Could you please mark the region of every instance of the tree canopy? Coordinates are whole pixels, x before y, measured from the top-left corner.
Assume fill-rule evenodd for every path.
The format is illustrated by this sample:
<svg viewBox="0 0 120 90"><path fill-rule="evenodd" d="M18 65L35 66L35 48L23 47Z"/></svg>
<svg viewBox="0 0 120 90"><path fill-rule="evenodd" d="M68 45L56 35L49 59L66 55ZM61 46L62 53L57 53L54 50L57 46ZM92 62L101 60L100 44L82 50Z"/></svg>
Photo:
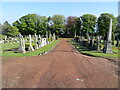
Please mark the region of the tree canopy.
<svg viewBox="0 0 120 90"><path fill-rule="evenodd" d="M96 20L97 18L95 15L91 14L85 14L81 16L82 22L83 20L82 26L83 26L82 30L82 34L85 35L85 33L87 33L91 34L91 35L95 33Z"/></svg>

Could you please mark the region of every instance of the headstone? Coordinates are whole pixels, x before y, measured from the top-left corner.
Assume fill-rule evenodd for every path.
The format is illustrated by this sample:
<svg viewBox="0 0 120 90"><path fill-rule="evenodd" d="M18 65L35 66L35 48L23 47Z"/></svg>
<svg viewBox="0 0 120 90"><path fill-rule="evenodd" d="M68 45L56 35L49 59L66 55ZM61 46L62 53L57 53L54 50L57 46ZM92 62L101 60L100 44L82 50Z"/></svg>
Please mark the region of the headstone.
<svg viewBox="0 0 120 90"><path fill-rule="evenodd" d="M111 50L112 42L111 38L112 36L112 19L110 17L110 19L109 32L108 31L107 41L104 49L104 53L112 53L112 48Z"/></svg>
<svg viewBox="0 0 120 90"><path fill-rule="evenodd" d="M38 36L38 48L39 48L43 47L41 46L42 42L42 38L39 34Z"/></svg>
<svg viewBox="0 0 120 90"><path fill-rule="evenodd" d="M20 45L17 51L18 52L23 53L27 52L25 50L25 42L23 37L20 33L19 35L20 41Z"/></svg>
<svg viewBox="0 0 120 90"><path fill-rule="evenodd" d="M95 38L96 37L92 36L91 43L91 49L94 49L94 42Z"/></svg>
<svg viewBox="0 0 120 90"><path fill-rule="evenodd" d="M44 38L42 38L41 48L42 47L44 46Z"/></svg>
<svg viewBox="0 0 120 90"><path fill-rule="evenodd" d="M74 33L74 39L76 36L76 30Z"/></svg>
<svg viewBox="0 0 120 90"><path fill-rule="evenodd" d="M38 43L37 45L38 39L38 38L35 32L35 39L34 43L35 43L34 49L37 50L38 48Z"/></svg>
<svg viewBox="0 0 120 90"><path fill-rule="evenodd" d="M89 48L90 44L90 39L91 41L89 34L87 32L86 35L88 42L87 40L87 45Z"/></svg>
<svg viewBox="0 0 120 90"><path fill-rule="evenodd" d="M56 36L54 32L53 36L53 40L56 40Z"/></svg>
<svg viewBox="0 0 120 90"><path fill-rule="evenodd" d="M97 36L97 51L100 52L100 38L101 37Z"/></svg>
<svg viewBox="0 0 120 90"><path fill-rule="evenodd" d="M48 44L48 31L46 31L46 44Z"/></svg>
<svg viewBox="0 0 120 90"><path fill-rule="evenodd" d="M117 41L116 46L118 47L120 44L120 40L118 38Z"/></svg>
<svg viewBox="0 0 120 90"><path fill-rule="evenodd" d="M49 40L50 38L49 43L51 43L52 39L52 35L50 31L49 36Z"/></svg>
<svg viewBox="0 0 120 90"><path fill-rule="evenodd" d="M28 51L34 51L32 44L31 34L30 36L29 34L29 44Z"/></svg>

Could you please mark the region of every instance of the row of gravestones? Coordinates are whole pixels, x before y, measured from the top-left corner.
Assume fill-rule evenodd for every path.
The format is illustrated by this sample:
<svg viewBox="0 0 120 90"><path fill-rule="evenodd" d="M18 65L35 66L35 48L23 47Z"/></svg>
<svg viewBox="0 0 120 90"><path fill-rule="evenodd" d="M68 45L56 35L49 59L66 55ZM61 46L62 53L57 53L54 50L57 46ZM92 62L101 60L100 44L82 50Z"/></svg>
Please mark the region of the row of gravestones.
<svg viewBox="0 0 120 90"><path fill-rule="evenodd" d="M20 40L20 45L17 51L16 52L22 53L26 53L26 44L25 44L28 40L29 44L28 43L29 47L28 45L28 51L33 51L41 48L48 44L49 44L56 39L56 37L54 33L53 36L51 35L49 35L49 39L50 39L52 40L48 40L48 36L47 34L46 38L42 38L41 35L36 35L35 33L34 38L34 39L33 41L31 35L29 35L29 36L24 38L20 33L19 38L20 38L19 42ZM33 45L34 42L34 47Z"/></svg>
<svg viewBox="0 0 120 90"><path fill-rule="evenodd" d="M0 43L4 43L3 44L7 43L11 43L11 44L15 43L19 43L18 38L19 37L9 37L5 36L1 41L0 39Z"/></svg>
<svg viewBox="0 0 120 90"><path fill-rule="evenodd" d="M101 42L102 44L101 40L102 42L102 36L96 36L98 37L92 36L91 37L87 34L86 33L87 39L87 41L85 41L85 37L84 36L78 37L73 38L78 42L82 43L81 44L86 46L91 49L96 49L97 51L101 51L101 44L102 46ZM104 41L104 48L102 49L104 53L112 53L112 48L111 50L112 42L111 38L112 36L112 19L110 19L110 22L108 35L107 40ZM120 42L118 38L117 40L117 42L116 46L119 46Z"/></svg>

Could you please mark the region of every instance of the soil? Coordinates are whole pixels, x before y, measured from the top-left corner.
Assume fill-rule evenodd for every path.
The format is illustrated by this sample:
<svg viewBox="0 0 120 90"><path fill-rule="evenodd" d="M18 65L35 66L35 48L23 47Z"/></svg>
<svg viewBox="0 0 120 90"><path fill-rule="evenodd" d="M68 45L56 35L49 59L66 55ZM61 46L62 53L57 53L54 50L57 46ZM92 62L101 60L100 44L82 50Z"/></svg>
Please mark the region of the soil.
<svg viewBox="0 0 120 90"><path fill-rule="evenodd" d="M73 48L73 46L68 43L68 39L61 39L61 40L58 45L54 48L48 53L43 55L30 57L3 57L2 66L2 80L3 88L118 88L118 74L117 76L118 67L115 63L108 60L109 59L93 57L80 54L77 50Z"/></svg>

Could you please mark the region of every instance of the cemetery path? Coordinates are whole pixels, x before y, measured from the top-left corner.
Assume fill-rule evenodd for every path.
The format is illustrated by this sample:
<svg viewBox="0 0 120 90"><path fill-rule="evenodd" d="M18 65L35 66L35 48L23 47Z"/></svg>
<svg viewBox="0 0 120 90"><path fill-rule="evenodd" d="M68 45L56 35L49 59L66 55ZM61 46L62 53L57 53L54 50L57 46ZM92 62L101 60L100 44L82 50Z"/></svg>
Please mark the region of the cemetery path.
<svg viewBox="0 0 120 90"><path fill-rule="evenodd" d="M48 53L44 55L31 57L23 57L19 58L13 57L9 58L5 57L3 59L3 68L2 66L3 74L3 88L117 88L118 86L118 77L116 73L116 72L118 68L115 64L107 60L108 59L92 57L80 54L79 53L79 52L74 49L73 46L68 43L68 39L61 39L61 40L57 46L52 50Z"/></svg>

